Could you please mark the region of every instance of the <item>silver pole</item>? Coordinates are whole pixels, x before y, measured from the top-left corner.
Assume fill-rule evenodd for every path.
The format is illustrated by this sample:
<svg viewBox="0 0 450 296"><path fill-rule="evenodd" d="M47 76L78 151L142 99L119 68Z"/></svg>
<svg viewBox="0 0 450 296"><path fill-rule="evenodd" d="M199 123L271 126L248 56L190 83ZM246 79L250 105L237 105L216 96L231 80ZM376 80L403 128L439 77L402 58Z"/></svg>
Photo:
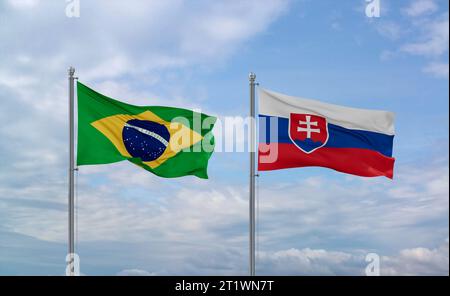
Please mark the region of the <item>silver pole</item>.
<svg viewBox="0 0 450 296"><path fill-rule="evenodd" d="M75 173L74 150L74 86L75 76L74 78L75 70L72 66L68 69L69 79L69 144L69 192L68 209L69 213L68 217L69 235L68 241L69 243L68 249L70 261L68 263L70 267L70 272L68 273L72 276L75 275L74 266L74 256L75 250L74 237L75 233L74 228L74 183Z"/></svg>
<svg viewBox="0 0 450 296"><path fill-rule="evenodd" d="M253 276L255 275L255 214L255 151L255 125L256 121L255 116L255 85L256 75L253 73L249 73L250 97L250 113L251 117L250 132L250 190L249 202L250 222L250 230L250 275Z"/></svg>

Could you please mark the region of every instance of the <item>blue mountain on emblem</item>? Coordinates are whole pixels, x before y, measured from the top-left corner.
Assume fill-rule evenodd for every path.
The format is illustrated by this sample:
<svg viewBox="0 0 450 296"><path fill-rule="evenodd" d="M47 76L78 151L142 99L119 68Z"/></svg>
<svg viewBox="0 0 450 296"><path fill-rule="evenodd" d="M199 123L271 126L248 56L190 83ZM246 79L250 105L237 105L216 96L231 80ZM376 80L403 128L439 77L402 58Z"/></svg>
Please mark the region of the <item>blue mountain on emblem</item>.
<svg viewBox="0 0 450 296"><path fill-rule="evenodd" d="M323 142L318 141L316 142L311 139L308 139L308 138L302 141L300 140L294 140L295 144L302 149L307 152L309 152L323 145Z"/></svg>

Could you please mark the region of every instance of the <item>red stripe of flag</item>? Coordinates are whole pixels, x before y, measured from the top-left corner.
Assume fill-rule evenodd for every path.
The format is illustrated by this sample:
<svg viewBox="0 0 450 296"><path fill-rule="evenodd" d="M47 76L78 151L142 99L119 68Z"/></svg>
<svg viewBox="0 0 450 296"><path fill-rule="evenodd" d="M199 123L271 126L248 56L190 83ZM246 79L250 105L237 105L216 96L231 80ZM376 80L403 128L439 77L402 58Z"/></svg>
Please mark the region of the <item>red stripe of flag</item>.
<svg viewBox="0 0 450 296"><path fill-rule="evenodd" d="M293 144L281 143L274 143L270 144L259 144L258 163L258 171L267 171L298 167L318 166L332 169L341 172L366 177L386 176L391 179L393 178L393 170L395 158L387 157L376 151L366 149L352 148L331 148L323 147L309 154L303 152ZM270 153L276 153L273 151L277 151L277 157L273 159L275 161L270 163L265 163L264 158L267 158Z"/></svg>

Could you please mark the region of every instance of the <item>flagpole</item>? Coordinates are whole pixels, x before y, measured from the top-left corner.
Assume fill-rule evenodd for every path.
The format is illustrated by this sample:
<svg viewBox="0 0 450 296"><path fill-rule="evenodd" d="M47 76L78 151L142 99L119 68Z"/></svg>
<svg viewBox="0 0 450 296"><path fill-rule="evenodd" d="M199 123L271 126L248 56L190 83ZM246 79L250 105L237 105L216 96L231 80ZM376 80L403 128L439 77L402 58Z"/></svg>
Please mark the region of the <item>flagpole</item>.
<svg viewBox="0 0 450 296"><path fill-rule="evenodd" d="M249 248L250 254L250 275L253 276L255 275L255 213L255 176L256 178L255 169L255 128L256 121L255 116L255 84L256 76L253 72L249 74L250 96L250 113L251 117L250 130L250 183L249 210L249 216L250 220L249 226L250 236L249 240L250 244Z"/></svg>
<svg viewBox="0 0 450 296"><path fill-rule="evenodd" d="M72 66L68 69L69 79L69 188L68 211L68 230L69 235L68 240L68 245L69 263L68 261L69 269L69 275L75 275L74 264L75 243L74 241L75 237L74 224L75 226L74 215L74 183L75 173L74 150L74 125L75 127L74 118L74 86L75 76L74 78L75 70Z"/></svg>

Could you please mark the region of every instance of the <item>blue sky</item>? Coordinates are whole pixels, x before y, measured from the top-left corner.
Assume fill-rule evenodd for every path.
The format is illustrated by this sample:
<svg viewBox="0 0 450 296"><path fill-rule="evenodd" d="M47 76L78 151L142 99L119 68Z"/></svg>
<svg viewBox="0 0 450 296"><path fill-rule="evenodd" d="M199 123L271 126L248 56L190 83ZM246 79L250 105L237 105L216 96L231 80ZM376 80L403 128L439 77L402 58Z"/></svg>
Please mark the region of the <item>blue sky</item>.
<svg viewBox="0 0 450 296"><path fill-rule="evenodd" d="M293 275L364 275L366 254L374 252L381 257L381 273L386 275L427 274L448 274L449 165L448 0L381 0L381 18L367 18L364 0L332 1L293 0L239 1L130 1L80 0L80 18L68 18L65 13L66 2L49 0L8 0L0 2L0 116L6 122L0 130L0 275L64 274L67 230L67 67L73 64L82 82L114 98L138 105L161 105L195 108L219 116L246 116L248 112L248 72L255 72L261 87L295 96L309 97L347 106L388 110L396 113L396 136L394 146L395 180L358 178L319 168L294 169L260 174L258 190L258 240L257 273L262 274ZM160 179L126 162L105 166L81 167L78 176L77 250L81 259L81 273L89 275L226 275L247 273L248 222L248 162L246 153L215 153L210 162L210 180L190 178Z"/></svg>

